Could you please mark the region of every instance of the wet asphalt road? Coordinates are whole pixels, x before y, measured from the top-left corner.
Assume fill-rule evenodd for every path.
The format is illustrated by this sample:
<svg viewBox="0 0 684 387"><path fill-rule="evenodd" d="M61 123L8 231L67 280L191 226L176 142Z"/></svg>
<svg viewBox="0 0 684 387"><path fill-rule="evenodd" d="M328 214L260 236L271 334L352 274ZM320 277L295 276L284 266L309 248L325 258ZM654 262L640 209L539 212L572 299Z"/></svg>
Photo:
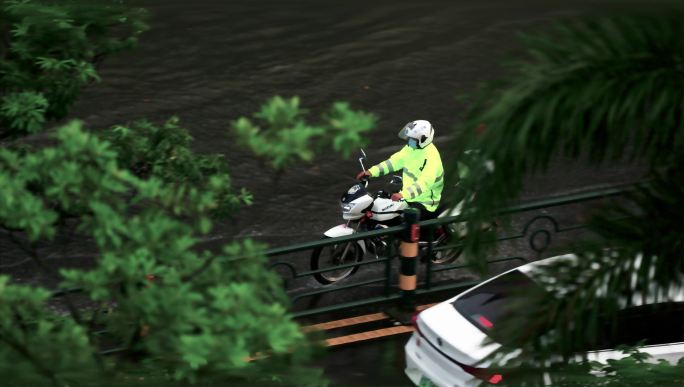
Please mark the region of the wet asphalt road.
<svg viewBox="0 0 684 387"><path fill-rule="evenodd" d="M395 386L399 387L413 385L404 373L404 360L403 347L411 334L402 334L387 338L379 339L374 341L352 344L331 350L322 365L326 371L326 375L333 386Z"/></svg>
<svg viewBox="0 0 684 387"><path fill-rule="evenodd" d="M479 83L500 75L500 58L519 49L516 38L518 31L543 28L558 19L596 8L588 2L552 3L537 1L372 1L347 0L313 1L263 1L173 0L163 1L138 0L133 2L150 9L152 29L142 37L139 49L109 58L100 69L103 82L88 88L71 115L84 119L88 127L103 127L143 118L159 121L176 114L194 136L197 151L225 154L236 187L245 187L254 194L255 204L218 228L211 242L217 245L236 237L252 237L278 246L319 236L328 228L340 222L337 200L359 168L355 160L343 160L335 154L320 155L313 164L293 167L278 181L245 150L238 147L228 131L230 121L258 110L261 103L272 95L301 96L303 106L316 116L336 100L347 100L355 108L377 113L381 120L366 149L371 162L378 162L402 145L395 135L404 122L419 118L430 119L437 129L436 144L442 147L443 159L451 159L445 143L459 130L457 123L467 107L457 97L473 90ZM549 175L532 178L526 186L526 196L537 196L633 178L631 168L591 169L560 159Z"/></svg>
<svg viewBox="0 0 684 387"><path fill-rule="evenodd" d="M319 238L325 230L342 222L337 198L347 189L359 167L355 160L344 160L330 153L319 156L314 163L292 167L279 180L233 140L229 130L231 120L254 113L270 95L301 96L303 105L316 115L337 100L348 100L353 107L376 113L380 118L377 130L370 135L367 151L371 163L377 163L402 146L395 133L407 121L420 118L431 120L437 129L436 143L441 149L445 161L454 159L445 145L460 129L458 123L466 108L460 96L473 90L479 83L499 76L501 58L520 49L516 37L517 32L545 28L556 20L598 8L595 2L574 1L561 4L533 0L515 1L367 1L351 0L309 1L197 0L192 2L173 0L164 1L136 0L131 2L149 9L151 30L144 34L137 49L108 58L99 70L103 81L87 88L70 116L81 119L91 128L102 128L143 118L158 122L176 114L195 138L196 151L223 153L230 165L234 186L247 188L254 195L255 203L219 225L205 243L214 249L233 239L249 237L277 246ZM638 179L639 173L629 166L594 168L559 158L548 173L528 178L522 197L531 198ZM87 251L74 244L50 259L57 265L73 262L82 266L89 258ZM0 256L0 265L16 264L10 253Z"/></svg>

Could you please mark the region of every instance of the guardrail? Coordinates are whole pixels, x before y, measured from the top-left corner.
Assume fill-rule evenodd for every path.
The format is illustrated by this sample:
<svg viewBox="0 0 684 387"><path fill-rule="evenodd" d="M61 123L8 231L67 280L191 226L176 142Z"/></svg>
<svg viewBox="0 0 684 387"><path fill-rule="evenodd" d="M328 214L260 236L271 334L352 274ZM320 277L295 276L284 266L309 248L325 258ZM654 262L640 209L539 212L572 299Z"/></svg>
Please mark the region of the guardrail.
<svg viewBox="0 0 684 387"><path fill-rule="evenodd" d="M294 317L302 317L351 308L399 300L402 295L397 285L399 272L397 246L394 242L402 231L404 226L396 226L340 237L295 244L267 250L264 254L270 257L277 257L301 253L309 253L304 259L298 257L272 262L269 266L283 274L284 284L291 298ZM557 235L583 229L587 226L580 221L562 227L563 222L548 211L553 208L586 204L590 202L621 195L634 189L636 185L630 184L546 198L517 205L498 211L497 215L521 216L527 213L533 214L517 225L521 231L510 235L500 235L491 243L502 244L514 242L514 246L509 249L514 255L487 258L485 264L491 265L512 263L518 265L540 258L549 248ZM430 243L422 251L416 295L424 295L438 292L462 290L479 283L482 279L469 277L459 278L453 276L469 272L470 265L457 263L443 264L433 264L432 257L440 251L458 248L463 244L459 242L434 248ZM310 253L315 249L342 243L353 242L374 238L386 238L389 247L385 254L358 262L315 270L309 268ZM364 270L363 275L357 274L334 284L322 285L313 280L313 275L348 268L360 269L364 267L381 267L374 270ZM465 216L453 216L420 222L421 233L426 233L428 243L434 240L435 230L441 226L468 221ZM81 289L62 289L52 293L54 298L81 291ZM332 294L347 294L338 302L319 299ZM521 256L521 250L528 250L532 256ZM299 288L292 288L297 281L305 283ZM309 305L301 306L303 300L310 300ZM538 227L545 223L547 228ZM513 221L511 229L517 224ZM576 214L571 208L570 213ZM537 210L542 213L532 213Z"/></svg>
<svg viewBox="0 0 684 387"><path fill-rule="evenodd" d="M293 316L297 318L386 302L400 301L404 295L397 285L399 270L397 245L393 243L404 230L404 226L396 226L347 236L303 243L268 250L264 253L271 258L306 252L331 245L375 238L384 238L390 242L384 256L378 256L371 259L330 268L314 270L308 269L309 259L304 260L306 269L300 270L301 262L280 260L272 263L271 268L285 272L284 281L289 290L293 307ZM630 185L589 191L543 199L510 207L496 213L500 215L518 215L531 214L527 218L520 216L519 222L513 221L512 225L522 229L519 233L497 236L496 240L489 243L519 243L510 249L519 254L525 245L533 256L515 255L487 258L486 265L507 264L521 264L541 257L549 248L556 235L581 230L586 226L581 222L563 226L563 221L550 213L550 209L583 204L623 194L635 188ZM481 278L463 277L453 277L468 271L470 265L455 263L434 265L431 258L440 251L460 248L463 244L455 243L434 248L428 243L422 252L421 267L418 271L418 286L411 295L420 296L439 292L464 290L480 282ZM330 285L320 285L312 279L315 274L338 270L342 268L361 268L379 266L380 270L364 270L364 275L356 275ZM438 227L468 221L465 216L454 216L419 222L422 233L427 233L427 242L433 241ZM51 297L63 297L83 289L62 289L54 291ZM129 350L118 346L99 351L103 356ZM341 300L326 300L318 305L321 297L344 294ZM308 282L298 290L290 286L298 280ZM576 209L565 210L565 217L576 214ZM301 306L303 300L313 301L314 305ZM98 335L107 334L107 329L93 332ZM546 224L547 228L537 228L541 224ZM554 215L563 215L563 210Z"/></svg>
<svg viewBox="0 0 684 387"><path fill-rule="evenodd" d="M285 286L291 297L294 317L301 317L374 304L399 300L402 295L397 286L398 264L396 241L404 226L395 226L377 230L271 249L265 253L271 258L309 252L305 257L299 256L273 262L270 266L283 275ZM522 231L509 235L498 235L494 242L498 245L509 244L510 248L502 249L513 252L507 256L487 258L486 265L505 264L519 265L539 258L548 250L556 236L563 233L579 232L587 226L582 222L572 221L582 210L572 206L580 206L610 197L621 195L633 189L635 185L622 185L603 189L586 191L543 199L517 205L498 211L498 215L511 216L511 229L517 226ZM460 248L459 242L435 248L430 243L422 250L418 275L418 287L415 294L422 295L439 292L462 290L482 281L469 272L469 265L456 263L448 264L433 264L432 259L437 252ZM361 261L323 269L311 270L309 266L310 253L315 249L328 247L333 245L372 239L382 239L388 242L387 254L368 257ZM453 216L420 222L421 233L426 233L428 242L432 242L439 227L467 221L466 216ZM339 270L346 268L355 268L359 271L354 275L329 285L321 285L312 278L317 274ZM304 300L309 300L308 305L302 305ZM555 210L556 214L551 214L551 209ZM570 225L562 225L570 221ZM521 254L525 250L528 254Z"/></svg>

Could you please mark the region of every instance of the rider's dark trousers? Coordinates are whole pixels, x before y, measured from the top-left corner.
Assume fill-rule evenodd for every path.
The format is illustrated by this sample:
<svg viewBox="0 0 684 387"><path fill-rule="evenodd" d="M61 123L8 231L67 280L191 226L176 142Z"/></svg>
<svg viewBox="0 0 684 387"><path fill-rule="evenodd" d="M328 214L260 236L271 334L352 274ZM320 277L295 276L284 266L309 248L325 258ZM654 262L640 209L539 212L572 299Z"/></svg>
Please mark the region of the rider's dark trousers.
<svg viewBox="0 0 684 387"><path fill-rule="evenodd" d="M422 204L415 202L407 202L410 207L418 209L420 212L420 219L421 221L425 220L429 220L437 218L437 212L432 212L427 210Z"/></svg>

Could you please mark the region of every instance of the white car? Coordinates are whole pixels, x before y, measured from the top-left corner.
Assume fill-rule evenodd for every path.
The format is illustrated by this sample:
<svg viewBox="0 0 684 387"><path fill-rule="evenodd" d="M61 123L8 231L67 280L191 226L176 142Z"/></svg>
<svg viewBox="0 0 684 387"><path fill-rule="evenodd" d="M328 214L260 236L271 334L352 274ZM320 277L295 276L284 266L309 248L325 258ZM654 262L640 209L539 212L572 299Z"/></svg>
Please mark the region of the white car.
<svg viewBox="0 0 684 387"><path fill-rule="evenodd" d="M557 259L576 259L576 255L568 254L527 264L500 274L450 299L425 310L414 317L415 330L405 347L406 367L405 372L412 382L420 386L475 386L485 381L491 384L505 383L505 376L488 370L485 362L479 363L486 357L501 346L497 343L483 344L489 331L503 314L504 306L512 302L512 290L530 286L534 290L544 290L534 280L535 268ZM670 293L667 299L668 307L662 309L662 300L657 309L648 303L622 310L618 316L617 332L606 347L611 348L618 344L632 344L646 338L646 345L639 348L642 352L650 354L653 360L664 359L674 364L684 356L684 293L679 289ZM601 362L626 356L620 351L605 349L587 353L589 359Z"/></svg>

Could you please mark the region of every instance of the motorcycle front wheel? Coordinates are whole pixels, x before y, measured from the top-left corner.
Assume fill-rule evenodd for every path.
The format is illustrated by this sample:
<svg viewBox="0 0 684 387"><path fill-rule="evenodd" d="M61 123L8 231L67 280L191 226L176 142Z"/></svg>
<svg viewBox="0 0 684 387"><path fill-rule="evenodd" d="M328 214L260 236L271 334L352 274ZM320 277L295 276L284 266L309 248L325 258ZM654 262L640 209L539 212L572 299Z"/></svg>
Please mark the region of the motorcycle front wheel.
<svg viewBox="0 0 684 387"><path fill-rule="evenodd" d="M354 241L320 247L313 250L311 257L310 264L311 270L317 270L331 268L342 265L361 261L363 258L363 251L359 243ZM358 270L358 266L352 266L336 270L332 270L314 274L314 278L321 284L330 284L346 278L352 275ZM328 239L327 236L322 239Z"/></svg>

